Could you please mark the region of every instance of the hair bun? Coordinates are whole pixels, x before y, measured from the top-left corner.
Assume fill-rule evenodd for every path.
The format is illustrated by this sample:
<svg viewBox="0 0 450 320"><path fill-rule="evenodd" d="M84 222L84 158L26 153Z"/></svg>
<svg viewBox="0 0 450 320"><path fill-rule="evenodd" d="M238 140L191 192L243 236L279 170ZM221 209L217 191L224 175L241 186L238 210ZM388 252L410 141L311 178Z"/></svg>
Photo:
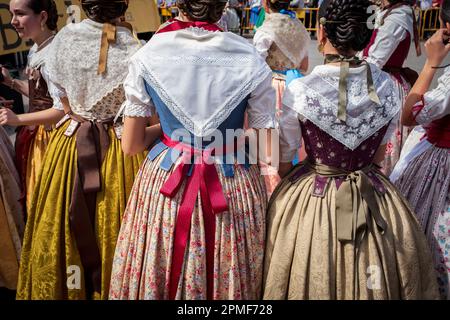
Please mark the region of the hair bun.
<svg viewBox="0 0 450 320"><path fill-rule="evenodd" d="M214 23L218 22L222 16L224 8L225 8L227 1L207 0L177 0L177 5L180 10L186 15L193 20Z"/></svg>
<svg viewBox="0 0 450 320"><path fill-rule="evenodd" d="M324 22L323 24L326 35L331 44L338 50L340 54L345 55L350 51L362 51L368 44L372 35L372 30L368 28L368 23L371 13L367 10L371 3L369 0L330 0L324 2L320 12L320 21Z"/></svg>

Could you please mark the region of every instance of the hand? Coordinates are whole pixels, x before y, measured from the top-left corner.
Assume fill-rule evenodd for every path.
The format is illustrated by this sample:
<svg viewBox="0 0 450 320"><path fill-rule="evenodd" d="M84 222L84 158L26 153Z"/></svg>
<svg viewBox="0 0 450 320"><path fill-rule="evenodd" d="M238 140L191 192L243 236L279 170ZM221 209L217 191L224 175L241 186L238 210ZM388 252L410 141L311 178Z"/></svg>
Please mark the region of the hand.
<svg viewBox="0 0 450 320"><path fill-rule="evenodd" d="M7 100L1 96L0 97L0 108L3 107L8 108L12 108L13 104L14 104L14 100Z"/></svg>
<svg viewBox="0 0 450 320"><path fill-rule="evenodd" d="M425 44L425 50L427 55L427 59L430 65L435 67L439 66L450 51L450 44L444 44L444 40L448 38L449 36L446 29L439 29Z"/></svg>
<svg viewBox="0 0 450 320"><path fill-rule="evenodd" d="M11 125L15 126L20 124L20 122L18 117L11 109L7 108L1 108L0 111L0 125Z"/></svg>
<svg viewBox="0 0 450 320"><path fill-rule="evenodd" d="M1 74L0 78L2 79L1 82L6 85L10 86L12 82L12 78L8 70L1 65L0 66L1 70Z"/></svg>

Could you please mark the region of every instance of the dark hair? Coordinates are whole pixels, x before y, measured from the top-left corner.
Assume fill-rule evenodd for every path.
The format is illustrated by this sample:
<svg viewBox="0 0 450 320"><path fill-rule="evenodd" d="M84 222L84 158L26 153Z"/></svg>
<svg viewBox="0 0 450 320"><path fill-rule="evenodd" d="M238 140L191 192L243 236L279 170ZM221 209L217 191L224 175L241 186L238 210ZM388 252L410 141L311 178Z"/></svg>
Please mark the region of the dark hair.
<svg viewBox="0 0 450 320"><path fill-rule="evenodd" d="M391 6L395 5L399 3L403 3L403 4L412 6L418 1L414 0L388 0L390 6Z"/></svg>
<svg viewBox="0 0 450 320"><path fill-rule="evenodd" d="M361 51L369 44L373 30L369 28L368 24L371 13L367 10L371 3L369 0L325 0L322 4L319 10L319 16L321 20L325 20L324 29L328 39L336 50L342 55L349 56L349 50Z"/></svg>
<svg viewBox="0 0 450 320"><path fill-rule="evenodd" d="M191 19L197 21L203 21L211 23L215 23L219 21L222 16L224 8L225 8L227 1L221 0L177 0L177 7L186 15Z"/></svg>
<svg viewBox="0 0 450 320"><path fill-rule="evenodd" d="M46 23L47 27L52 31L58 30L57 29L58 14L55 2L52 0L28 0L27 3L27 7L31 9L35 14L39 14L43 11L47 13L48 17Z"/></svg>
<svg viewBox="0 0 450 320"><path fill-rule="evenodd" d="M108 23L114 20L123 16L128 8L128 2L123 0L81 0L82 7L88 18L97 22L102 23Z"/></svg>
<svg viewBox="0 0 450 320"><path fill-rule="evenodd" d="M279 12L280 11L284 9L285 10L287 10L289 8L290 2L289 0L268 0L267 2L268 6L271 10Z"/></svg>
<svg viewBox="0 0 450 320"><path fill-rule="evenodd" d="M444 23L450 23L450 0L443 0L441 6L441 17Z"/></svg>

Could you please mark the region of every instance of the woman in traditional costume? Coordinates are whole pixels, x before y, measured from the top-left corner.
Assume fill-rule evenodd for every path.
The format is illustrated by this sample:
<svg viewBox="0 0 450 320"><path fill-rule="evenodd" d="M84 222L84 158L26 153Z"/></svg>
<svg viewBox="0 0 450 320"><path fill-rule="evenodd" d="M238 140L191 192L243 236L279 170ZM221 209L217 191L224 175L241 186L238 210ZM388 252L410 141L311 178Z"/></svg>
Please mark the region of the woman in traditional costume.
<svg viewBox="0 0 450 320"><path fill-rule="evenodd" d="M289 172L276 189L269 204L268 217L268 233L264 271L264 299L434 299L439 297L429 249L423 232L405 200L374 164L383 159L386 143L395 128L401 106L392 79L375 65L359 60L355 56L370 40L371 32L366 23L369 16L367 9L370 4L369 0L325 0L320 9L319 40L323 46L326 64L315 68L310 75L293 81L287 89L283 101L283 112L280 121L281 176ZM307 160L290 171L291 162L297 152L302 136L306 146Z"/></svg>
<svg viewBox="0 0 450 320"><path fill-rule="evenodd" d="M30 115L26 120L9 112L0 113L0 117L8 117L13 124L42 121L54 122L59 120L48 147L32 201L25 232L17 293L17 299L84 299L97 298L106 299L108 295L113 256L121 220L134 179L144 155L140 153L134 157L124 156L120 144L121 130L119 125L112 122L125 99L123 83L128 71L129 58L140 48L139 42L134 38L129 25L118 22L127 9L128 2L119 0L81 0L88 19L76 24L71 24L62 29L54 39L46 64L49 74L54 102L54 108L35 113L33 120Z"/></svg>
<svg viewBox="0 0 450 320"><path fill-rule="evenodd" d="M272 69L273 79L272 84L276 91L277 95L276 112L281 114L282 98L286 85L286 83L300 76L308 70L308 50L310 43L310 36L303 24L298 20L295 13L287 10L291 1L285 0L266 0L265 5L267 9L267 13L266 18L262 26L256 31L253 42L258 51ZM268 166L265 173L266 186L269 194L271 194L280 180L276 168Z"/></svg>
<svg viewBox="0 0 450 320"><path fill-rule="evenodd" d="M374 64L390 74L393 79L402 103L417 78L417 74L414 70L403 67L409 53L412 39L414 40L417 55L421 55L421 50L419 41L418 26L415 16L415 13L410 1L400 0L382 0L382 9L377 15L375 22L375 29L369 44L364 50L363 55L367 61ZM399 158L403 147L409 134L408 130L401 125L399 120L397 128L387 144L385 161L384 159L382 171L387 175L390 174ZM414 133L411 139L417 140L419 133ZM415 145L411 141L408 145Z"/></svg>
<svg viewBox="0 0 450 320"><path fill-rule="evenodd" d="M13 79L5 68L1 68L4 78L3 83L29 98L29 113L48 109L53 106L53 101L47 87L48 75L45 66L45 61L50 51L52 41L55 35L57 28L58 15L55 2L51 0L11 0L10 5L10 11L12 15L11 23L22 39L31 39L34 43L28 55L28 64L26 70L28 80L24 81ZM20 127L15 138L16 163L22 183L22 202L25 209L29 210L33 193L47 145L49 141L51 125L32 125Z"/></svg>
<svg viewBox="0 0 450 320"><path fill-rule="evenodd" d="M125 83L127 97L123 146L125 152L133 154L150 147L144 140L145 124L149 117L157 113L161 122L163 137L150 151L136 179L124 217L114 259L110 293L110 299L260 299L267 199L265 185L256 162L245 160L241 138L235 145L233 134L243 130L244 114L248 114L248 127L260 129L260 133L274 126L275 93L271 85L271 70L248 41L232 33L220 31L216 24L227 1L207 0L179 0L180 16L163 27L132 59L128 78Z"/></svg>
<svg viewBox="0 0 450 320"><path fill-rule="evenodd" d="M437 87L430 91L428 90L438 68L450 50L450 46L443 43L450 32L450 1L444 1L441 11L441 25L443 29L439 30L425 45L428 58L418 80L412 89L406 101L403 111L403 124L407 126L421 125L425 128L426 138L422 140L404 157L404 161L398 163L395 171L398 171L398 178L395 182L401 193L406 197L415 213L425 233L433 254L434 263L437 274L441 297L445 299L450 299L449 281L450 275L450 93L450 68L446 69L444 73L439 79Z"/></svg>
<svg viewBox="0 0 450 320"><path fill-rule="evenodd" d="M20 203L20 196L21 192L20 185L20 179L14 164L14 150L10 140L4 129L0 125L0 249L0 288L6 288L10 290L16 290L18 277L20 256L24 226L22 210ZM0 97L0 101L3 107L7 107L4 103L4 99Z"/></svg>

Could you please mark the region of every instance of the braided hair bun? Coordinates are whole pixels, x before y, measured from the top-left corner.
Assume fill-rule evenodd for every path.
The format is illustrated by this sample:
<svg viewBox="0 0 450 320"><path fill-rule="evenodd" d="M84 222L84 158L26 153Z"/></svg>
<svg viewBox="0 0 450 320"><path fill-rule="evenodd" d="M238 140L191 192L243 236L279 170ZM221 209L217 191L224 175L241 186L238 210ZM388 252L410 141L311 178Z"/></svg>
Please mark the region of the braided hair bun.
<svg viewBox="0 0 450 320"><path fill-rule="evenodd" d="M82 7L88 18L97 22L102 23L108 23L114 20L123 16L128 8L128 1L122 0L81 0Z"/></svg>
<svg viewBox="0 0 450 320"><path fill-rule="evenodd" d="M288 10L288 9L290 5L290 1L288 0L267 0L268 7L272 10L278 12L284 9L284 10Z"/></svg>
<svg viewBox="0 0 450 320"><path fill-rule="evenodd" d="M177 0L177 7L187 16L192 20L197 21L203 21L211 23L215 23L219 21L222 17L223 11L226 5L227 1L223 0Z"/></svg>
<svg viewBox="0 0 450 320"><path fill-rule="evenodd" d="M368 0L325 0L319 10L319 16L321 21L325 21L324 26L325 33L328 39L336 50L342 55L349 56L351 51L361 51L369 44L373 31L369 26L369 19L373 13L367 8L373 4Z"/></svg>

